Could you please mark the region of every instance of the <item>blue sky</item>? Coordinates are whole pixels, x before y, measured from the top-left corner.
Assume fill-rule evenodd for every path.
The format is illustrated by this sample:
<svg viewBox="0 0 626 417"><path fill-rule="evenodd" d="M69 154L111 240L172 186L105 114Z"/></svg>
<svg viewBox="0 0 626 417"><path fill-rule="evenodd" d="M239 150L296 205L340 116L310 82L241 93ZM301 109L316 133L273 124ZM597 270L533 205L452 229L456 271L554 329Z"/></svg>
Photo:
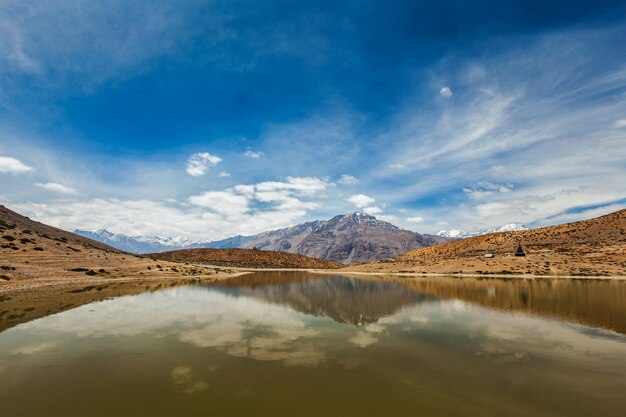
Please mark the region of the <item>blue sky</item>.
<svg viewBox="0 0 626 417"><path fill-rule="evenodd" d="M419 233L456 228L476 230L516 221L537 226L591 217L626 207L626 6L623 2L577 1L250 2L152 1L3 1L0 5L0 203L39 220L70 230L105 228L118 233L218 238L253 233L356 210L365 211Z"/></svg>

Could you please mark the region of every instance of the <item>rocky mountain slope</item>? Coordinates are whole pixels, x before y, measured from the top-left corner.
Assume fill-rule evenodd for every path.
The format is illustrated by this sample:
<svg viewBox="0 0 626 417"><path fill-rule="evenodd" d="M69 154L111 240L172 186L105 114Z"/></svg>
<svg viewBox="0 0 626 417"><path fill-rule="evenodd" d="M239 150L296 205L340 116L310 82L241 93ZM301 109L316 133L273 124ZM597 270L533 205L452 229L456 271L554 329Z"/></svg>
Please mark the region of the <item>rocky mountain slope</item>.
<svg viewBox="0 0 626 417"><path fill-rule="evenodd" d="M366 262L393 257L414 249L448 241L449 238L421 234L402 229L363 213L351 213L346 215L340 215L328 220L321 220L300 224L292 227L270 231L252 236L237 236L222 240L209 242L205 239L193 241L183 238L133 237L111 233L106 231L90 232L77 230L76 233L133 253L152 253L181 249L204 248L231 248L258 249L300 254L311 257L336 261L345 264L357 262Z"/></svg>
<svg viewBox="0 0 626 417"><path fill-rule="evenodd" d="M255 247L260 249L281 251L300 254L312 257L336 261L346 264L371 261L390 258L416 248L425 247L450 240L445 238L429 235L421 235L417 233L399 228L387 222L379 220L372 216L356 212L345 215L336 216L329 220L320 220L302 224L292 227L259 234L244 242L240 247L247 248Z"/></svg>
<svg viewBox="0 0 626 417"><path fill-rule="evenodd" d="M245 249L235 248L225 249L203 248L198 248L194 249L185 249L144 255L147 257L176 262L191 262L208 264L212 265L257 268L300 268L323 269L336 269L343 266L336 262L320 259L316 259L296 254L272 251L264 251L257 249Z"/></svg>
<svg viewBox="0 0 626 417"><path fill-rule="evenodd" d="M589 220L555 226L526 230L496 233L459 240L427 248L414 250L390 260L353 267L348 269L362 271L372 271L458 273L483 273L590 276L607 275L626 275L626 210L621 210L610 214ZM526 252L524 257L513 256L520 243ZM493 254L494 258L484 258L487 253Z"/></svg>

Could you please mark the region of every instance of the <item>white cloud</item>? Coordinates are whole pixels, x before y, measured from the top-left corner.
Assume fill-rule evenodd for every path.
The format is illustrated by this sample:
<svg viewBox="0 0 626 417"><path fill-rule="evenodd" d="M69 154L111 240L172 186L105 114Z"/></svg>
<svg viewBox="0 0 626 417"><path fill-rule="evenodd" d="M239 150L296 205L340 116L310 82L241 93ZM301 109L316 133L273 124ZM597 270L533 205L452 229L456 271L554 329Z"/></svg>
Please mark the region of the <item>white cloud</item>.
<svg viewBox="0 0 626 417"><path fill-rule="evenodd" d="M476 206L476 210L481 217L490 217L504 214L504 213L510 209L510 206L507 204L499 202L490 202L482 204Z"/></svg>
<svg viewBox="0 0 626 417"><path fill-rule="evenodd" d="M10 157L0 156L0 173L20 174L21 173L30 172L34 170L33 168L24 164L17 159Z"/></svg>
<svg viewBox="0 0 626 417"><path fill-rule="evenodd" d="M352 204L358 208L362 208L370 205L374 203L375 202L375 198L362 194L357 194L349 197L346 201L347 201Z"/></svg>
<svg viewBox="0 0 626 417"><path fill-rule="evenodd" d="M371 215L375 215L379 214L383 212L382 208L381 208L377 206L371 206L369 207L364 207L363 210L366 214Z"/></svg>
<svg viewBox="0 0 626 417"><path fill-rule="evenodd" d="M450 87L445 86L440 89L440 95L444 97L450 97L454 94L453 93Z"/></svg>
<svg viewBox="0 0 626 417"><path fill-rule="evenodd" d="M291 191L301 196L313 196L326 189L329 184L324 180L314 177L287 177L285 181L269 181L256 184L255 188L257 192L289 191Z"/></svg>
<svg viewBox="0 0 626 417"><path fill-rule="evenodd" d="M264 155L264 153L260 151L253 151L250 149L248 149L244 154L244 155L254 159L258 159L263 157Z"/></svg>
<svg viewBox="0 0 626 417"><path fill-rule="evenodd" d="M513 187L510 183L505 185L488 182L479 182L477 185L463 189L470 199L475 200L484 200L485 198L492 197L500 193L506 193L511 192Z"/></svg>
<svg viewBox="0 0 626 417"><path fill-rule="evenodd" d="M246 213L249 209L249 200L247 196L237 194L232 190L226 190L222 191L210 191L189 197L188 201L192 204L198 206L211 209L214 212L226 215L233 215Z"/></svg>
<svg viewBox="0 0 626 417"><path fill-rule="evenodd" d="M213 155L207 152L203 152L194 154L190 157L187 163L186 170L189 175L194 176L202 176L208 171L210 167L213 167L223 161L220 157Z"/></svg>
<svg viewBox="0 0 626 417"><path fill-rule="evenodd" d="M76 194L78 193L76 189L67 186L61 185L63 184L48 182L50 183L35 183L34 185L40 188L45 189L49 191L60 193L69 194Z"/></svg>
<svg viewBox="0 0 626 417"><path fill-rule="evenodd" d="M614 126L617 128L621 128L626 127L626 119L619 119L614 122Z"/></svg>
<svg viewBox="0 0 626 417"><path fill-rule="evenodd" d="M416 216L414 217L410 217L406 219L407 222L414 223L421 223L425 221L426 220L422 217L420 216Z"/></svg>
<svg viewBox="0 0 626 417"><path fill-rule="evenodd" d="M205 238L220 239L239 234L248 235L290 226L302 221L309 211L319 207L319 202L312 200L323 197L329 183L314 177L288 177L282 181L270 181L253 184L243 184L222 190L208 191L190 196L183 205L172 201L102 199L80 201L50 201L43 203L30 202L10 205L12 209L48 224L68 230L81 229L93 230L104 229L130 235L153 235L167 237L186 236L194 238Z"/></svg>
<svg viewBox="0 0 626 417"><path fill-rule="evenodd" d="M231 174L225 171L223 171L219 173L219 177L227 177L231 176Z"/></svg>
<svg viewBox="0 0 626 417"><path fill-rule="evenodd" d="M344 174L340 178L337 182L341 184L348 185L356 185L359 181L358 179L353 176Z"/></svg>

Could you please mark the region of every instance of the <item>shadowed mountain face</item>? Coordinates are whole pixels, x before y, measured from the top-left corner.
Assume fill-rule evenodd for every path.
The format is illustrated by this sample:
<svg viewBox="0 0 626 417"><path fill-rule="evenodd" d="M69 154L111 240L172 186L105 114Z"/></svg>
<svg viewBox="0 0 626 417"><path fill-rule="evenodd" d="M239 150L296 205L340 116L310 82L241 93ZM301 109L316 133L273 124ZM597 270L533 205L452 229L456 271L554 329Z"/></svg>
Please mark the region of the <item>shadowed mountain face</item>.
<svg viewBox="0 0 626 417"><path fill-rule="evenodd" d="M241 276L215 284L231 295L253 297L276 304L287 306L303 313L317 316L328 317L338 322L351 324L359 326L377 322L380 318L394 314L404 307L435 298L414 291L397 282L367 280L342 276L323 276L299 272L293 273L265 273Z"/></svg>
<svg viewBox="0 0 626 417"><path fill-rule="evenodd" d="M182 249L205 248L235 248L250 249L254 248L291 253L348 264L358 262L369 262L394 257L415 249L455 240L450 238L417 233L403 229L363 213L354 213L336 216L328 220L321 220L300 224L292 227L270 231L251 236L237 236L217 241L210 241L203 239L194 241L183 238L166 238L139 236L131 237L102 230L97 232L92 232L77 230L76 233L133 253L154 253Z"/></svg>

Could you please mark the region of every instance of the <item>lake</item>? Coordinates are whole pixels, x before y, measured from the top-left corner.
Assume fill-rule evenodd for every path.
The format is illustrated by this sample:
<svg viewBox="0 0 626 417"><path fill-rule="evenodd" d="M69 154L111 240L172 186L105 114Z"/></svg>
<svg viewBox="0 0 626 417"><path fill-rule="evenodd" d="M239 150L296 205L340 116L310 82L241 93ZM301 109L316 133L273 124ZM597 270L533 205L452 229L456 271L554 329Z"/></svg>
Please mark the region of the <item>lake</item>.
<svg viewBox="0 0 626 417"><path fill-rule="evenodd" d="M301 272L263 272L211 284L184 285L89 303L11 327L0 333L0 416L42 415L71 416L204 415L368 415L447 416L451 415L626 416L626 281L543 279L407 278L385 279L312 274Z"/></svg>

